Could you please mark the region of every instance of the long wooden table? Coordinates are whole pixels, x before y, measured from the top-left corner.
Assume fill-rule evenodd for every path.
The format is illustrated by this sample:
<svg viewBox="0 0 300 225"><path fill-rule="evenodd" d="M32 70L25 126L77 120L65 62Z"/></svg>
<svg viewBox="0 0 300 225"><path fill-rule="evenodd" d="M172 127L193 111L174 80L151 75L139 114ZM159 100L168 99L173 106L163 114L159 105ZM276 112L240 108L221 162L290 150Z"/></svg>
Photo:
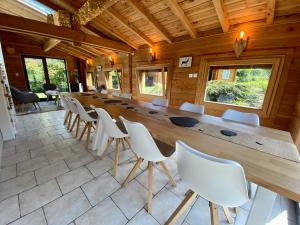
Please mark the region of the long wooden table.
<svg viewBox="0 0 300 225"><path fill-rule="evenodd" d="M176 140L181 140L192 147L210 155L239 162L244 168L247 179L252 182L257 184L258 188L247 220L247 225L261 225L266 223L270 212L274 203L277 193L300 203L300 163L262 152L236 144L198 132L174 125L169 121L160 120L139 113L114 104L108 104L98 99L105 95L97 94L92 96L73 93L69 95L76 98L84 105L93 105L97 107L103 108L116 118L121 115L127 119L143 123L150 131L155 138L170 145L175 146ZM225 121L220 118L205 115L199 116L199 121L205 121L231 127L240 130L245 130L250 133L257 134L287 142L293 143L291 136L288 132L264 127L253 127L232 122ZM195 117L195 114L174 109L157 107L150 104L138 101L133 101L134 104L144 106L156 110L163 110L166 114L171 113L180 116L191 116ZM110 99L115 99L110 96L104 96Z"/></svg>

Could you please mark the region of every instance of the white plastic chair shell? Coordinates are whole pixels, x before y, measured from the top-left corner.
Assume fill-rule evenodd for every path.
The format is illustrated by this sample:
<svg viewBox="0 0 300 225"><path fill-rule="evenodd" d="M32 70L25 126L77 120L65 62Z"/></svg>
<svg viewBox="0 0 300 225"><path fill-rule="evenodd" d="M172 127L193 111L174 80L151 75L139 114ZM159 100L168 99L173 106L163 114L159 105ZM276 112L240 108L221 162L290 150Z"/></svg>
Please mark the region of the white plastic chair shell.
<svg viewBox="0 0 300 225"><path fill-rule="evenodd" d="M121 92L120 97L128 99L132 99L132 94L130 93L122 93Z"/></svg>
<svg viewBox="0 0 300 225"><path fill-rule="evenodd" d="M78 112L80 116L80 119L87 122L94 122L98 120L93 118L92 118L84 108L79 101L75 98L70 98L75 104L77 108Z"/></svg>
<svg viewBox="0 0 300 225"><path fill-rule="evenodd" d="M195 113L202 114L200 115L204 114L204 105L193 104L188 102L184 102L180 107L179 109L185 111L187 111Z"/></svg>
<svg viewBox="0 0 300 225"><path fill-rule="evenodd" d="M160 98L156 98L154 99L153 99L151 103L154 105L159 106L168 107L168 101L169 100Z"/></svg>
<svg viewBox="0 0 300 225"><path fill-rule="evenodd" d="M238 111L231 109L229 109L225 111L222 117L224 119L236 122L243 123L249 125L256 126L260 126L260 120L258 115L254 113L247 113Z"/></svg>
<svg viewBox="0 0 300 225"><path fill-rule="evenodd" d="M112 92L112 96L119 97L120 97L121 92L118 90L113 90Z"/></svg>
<svg viewBox="0 0 300 225"><path fill-rule="evenodd" d="M73 102L73 98L69 97L66 96L65 99L67 103L69 108L72 113L77 115L78 114L79 114L78 108L77 107L74 101Z"/></svg>
<svg viewBox="0 0 300 225"><path fill-rule="evenodd" d="M200 152L200 151L194 149L180 141L177 141L176 144L178 173L185 183L195 192L205 199L218 205L221 205L225 207L238 207L244 204L249 200L247 188L247 184L244 171L241 165L234 161L217 158Z"/></svg>
<svg viewBox="0 0 300 225"><path fill-rule="evenodd" d="M162 155L151 135L147 129L143 124L129 121L124 118L120 116L120 118L123 122L125 127L127 130L130 137L130 141L132 150L140 157L148 161L154 162L158 162L162 161L166 159L166 157Z"/></svg>
<svg viewBox="0 0 300 225"><path fill-rule="evenodd" d="M118 127L115 123L114 121L108 113L107 111L101 108L95 108L95 110L97 113L102 124L103 125L104 131L109 137L116 138L121 138L128 137L128 134L123 133Z"/></svg>
<svg viewBox="0 0 300 225"><path fill-rule="evenodd" d="M108 90L103 90L105 89L101 90L101 94L106 94L107 95L108 94Z"/></svg>

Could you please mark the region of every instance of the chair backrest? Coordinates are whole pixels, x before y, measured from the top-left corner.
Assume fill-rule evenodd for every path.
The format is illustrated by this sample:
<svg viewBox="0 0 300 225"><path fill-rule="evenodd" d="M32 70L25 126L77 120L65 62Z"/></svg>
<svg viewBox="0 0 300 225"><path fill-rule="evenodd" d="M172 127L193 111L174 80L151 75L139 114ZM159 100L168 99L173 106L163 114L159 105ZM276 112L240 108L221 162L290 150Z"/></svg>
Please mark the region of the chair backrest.
<svg viewBox="0 0 300 225"><path fill-rule="evenodd" d="M108 90L103 90L105 89L101 90L101 94L106 94L107 95L108 94Z"/></svg>
<svg viewBox="0 0 300 225"><path fill-rule="evenodd" d="M16 98L14 99L18 100L22 99L22 97L24 93L18 89L12 86L10 86L10 90L13 98Z"/></svg>
<svg viewBox="0 0 300 225"><path fill-rule="evenodd" d="M64 110L70 110L67 100L64 98L67 96L61 95L60 94L60 98L62 102L62 106L66 109Z"/></svg>
<svg viewBox="0 0 300 225"><path fill-rule="evenodd" d="M119 97L121 93L119 90L113 90L112 92L112 96Z"/></svg>
<svg viewBox="0 0 300 225"><path fill-rule="evenodd" d="M130 93L122 93L121 92L120 97L128 99L132 99L132 94Z"/></svg>
<svg viewBox="0 0 300 225"><path fill-rule="evenodd" d="M43 87L44 91L52 90L56 90L57 88L58 87L54 84L49 83L45 83L44 85L43 83Z"/></svg>
<svg viewBox="0 0 300 225"><path fill-rule="evenodd" d="M132 149L138 156L143 158L144 159L149 161L156 162L162 161L167 158L163 156L158 148L151 135L147 129L143 124L129 121L124 118L120 116L120 118L123 122L125 127L127 130L130 137L130 141Z"/></svg>
<svg viewBox="0 0 300 225"><path fill-rule="evenodd" d="M184 102L180 107L179 109L185 111L187 111L200 114L204 114L204 105L192 104L193 103Z"/></svg>
<svg viewBox="0 0 300 225"><path fill-rule="evenodd" d="M127 137L128 135L122 132L115 123L115 122L111 117L107 111L101 108L95 108L95 112L96 111L101 122L103 126L104 131L109 137L120 138Z"/></svg>
<svg viewBox="0 0 300 225"><path fill-rule="evenodd" d="M169 100L160 98L156 98L154 99L153 99L151 103L154 105L166 107L168 107L168 101Z"/></svg>
<svg viewBox="0 0 300 225"><path fill-rule="evenodd" d="M225 111L222 117L224 119L233 121L246 124L249 125L256 126L260 126L260 120L258 115L254 113L249 113L241 112L231 109L229 109Z"/></svg>
<svg viewBox="0 0 300 225"><path fill-rule="evenodd" d="M74 104L75 102L75 104L77 108L79 116L80 114L80 119L86 121L94 121L96 120L92 118L86 111L79 101L75 98L69 98L71 99Z"/></svg>
<svg viewBox="0 0 300 225"><path fill-rule="evenodd" d="M67 96L64 97L64 98L67 104L70 111L75 114L79 114L78 108L77 107L75 103L72 99L73 98L71 98Z"/></svg>
<svg viewBox="0 0 300 225"><path fill-rule="evenodd" d="M178 173L185 183L195 192L207 200L219 205L226 207L239 207L249 200L247 188L247 183L243 169L241 165L234 161L217 158L200 152L200 151L194 149L180 141L176 142L177 161Z"/></svg>

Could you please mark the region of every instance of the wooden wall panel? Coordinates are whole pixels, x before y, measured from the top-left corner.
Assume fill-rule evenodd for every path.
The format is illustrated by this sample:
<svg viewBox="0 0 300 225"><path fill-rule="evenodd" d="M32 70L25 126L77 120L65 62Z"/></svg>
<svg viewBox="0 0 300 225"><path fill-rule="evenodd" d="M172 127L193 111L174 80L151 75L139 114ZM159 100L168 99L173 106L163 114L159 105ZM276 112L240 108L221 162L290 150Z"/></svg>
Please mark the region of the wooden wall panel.
<svg viewBox="0 0 300 225"><path fill-rule="evenodd" d="M28 90L26 83L23 65L21 57L22 55L35 56L44 56L58 58L62 58L66 60L67 67L67 71L69 76L69 81L74 82L73 71L79 68L77 68L76 58L54 49L47 52L44 52L42 48L42 44L22 36L13 33L5 32L0 32L0 39L2 44L5 63L9 81L11 85L25 91Z"/></svg>

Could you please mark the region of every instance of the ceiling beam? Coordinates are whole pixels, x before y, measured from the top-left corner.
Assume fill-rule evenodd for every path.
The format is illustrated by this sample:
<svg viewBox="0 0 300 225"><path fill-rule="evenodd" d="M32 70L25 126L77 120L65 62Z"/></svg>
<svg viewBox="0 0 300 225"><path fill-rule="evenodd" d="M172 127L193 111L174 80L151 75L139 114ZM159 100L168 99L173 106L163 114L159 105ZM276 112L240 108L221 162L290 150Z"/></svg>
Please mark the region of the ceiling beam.
<svg viewBox="0 0 300 225"><path fill-rule="evenodd" d="M230 28L230 24L227 16L224 10L224 8L223 1L221 0L212 0L214 6L220 23L222 28L223 32L228 32L229 28Z"/></svg>
<svg viewBox="0 0 300 225"><path fill-rule="evenodd" d="M66 49L69 50L69 51L79 55L81 55L88 59L94 58L94 55L91 54L85 51L83 51L76 46L76 47L69 45L71 44L64 43L60 43L61 46Z"/></svg>
<svg viewBox="0 0 300 225"><path fill-rule="evenodd" d="M43 50L46 52L50 50L56 46L57 44L61 42L61 40L59 40L51 38L52 39L48 39L43 45Z"/></svg>
<svg viewBox="0 0 300 225"><path fill-rule="evenodd" d="M116 11L113 9L111 8L106 11L106 13L107 13L113 18L116 20L132 32L140 38L148 45L151 47L153 46L153 42L145 35L140 31L125 18Z"/></svg>
<svg viewBox="0 0 300 225"><path fill-rule="evenodd" d="M55 48L55 49L67 54L84 60L90 59L89 58L81 55L77 53L75 53L67 49L63 46L59 45L58 44Z"/></svg>
<svg viewBox="0 0 300 225"><path fill-rule="evenodd" d="M104 51L94 48L87 46L82 46L83 48L97 56L99 56L103 55L107 56L110 54L108 54Z"/></svg>
<svg viewBox="0 0 300 225"><path fill-rule="evenodd" d="M266 23L269 24L273 24L274 20L275 10L276 0L267 0L267 6L266 19Z"/></svg>
<svg viewBox="0 0 300 225"><path fill-rule="evenodd" d="M167 0L167 2L171 10L177 17L181 22L192 38L196 38L197 36L197 32L195 28L193 27L192 23L191 23L178 3L177 0Z"/></svg>
<svg viewBox="0 0 300 225"><path fill-rule="evenodd" d="M106 23L103 22L101 18L98 17L97 19L92 21L90 24L93 27L99 30L103 29L104 30L108 33L116 37L122 41L126 43L130 46L135 49L138 49L138 45L137 45L130 40L129 41L128 37L124 36L124 34L118 31L112 27L111 27Z"/></svg>
<svg viewBox="0 0 300 225"><path fill-rule="evenodd" d="M145 18L156 30L168 43L172 43L173 39L173 38L169 33L154 17L154 16L149 13L147 9L143 6L136 0L128 0L128 3L131 3L129 4Z"/></svg>
<svg viewBox="0 0 300 225"><path fill-rule="evenodd" d="M124 43L90 35L78 30L73 30L69 28L58 26L20 17L0 13L0 30L4 30L19 33L44 36L45 37L52 38L68 42L74 42L91 46L99 46L99 47L127 53L133 53L133 49Z"/></svg>

